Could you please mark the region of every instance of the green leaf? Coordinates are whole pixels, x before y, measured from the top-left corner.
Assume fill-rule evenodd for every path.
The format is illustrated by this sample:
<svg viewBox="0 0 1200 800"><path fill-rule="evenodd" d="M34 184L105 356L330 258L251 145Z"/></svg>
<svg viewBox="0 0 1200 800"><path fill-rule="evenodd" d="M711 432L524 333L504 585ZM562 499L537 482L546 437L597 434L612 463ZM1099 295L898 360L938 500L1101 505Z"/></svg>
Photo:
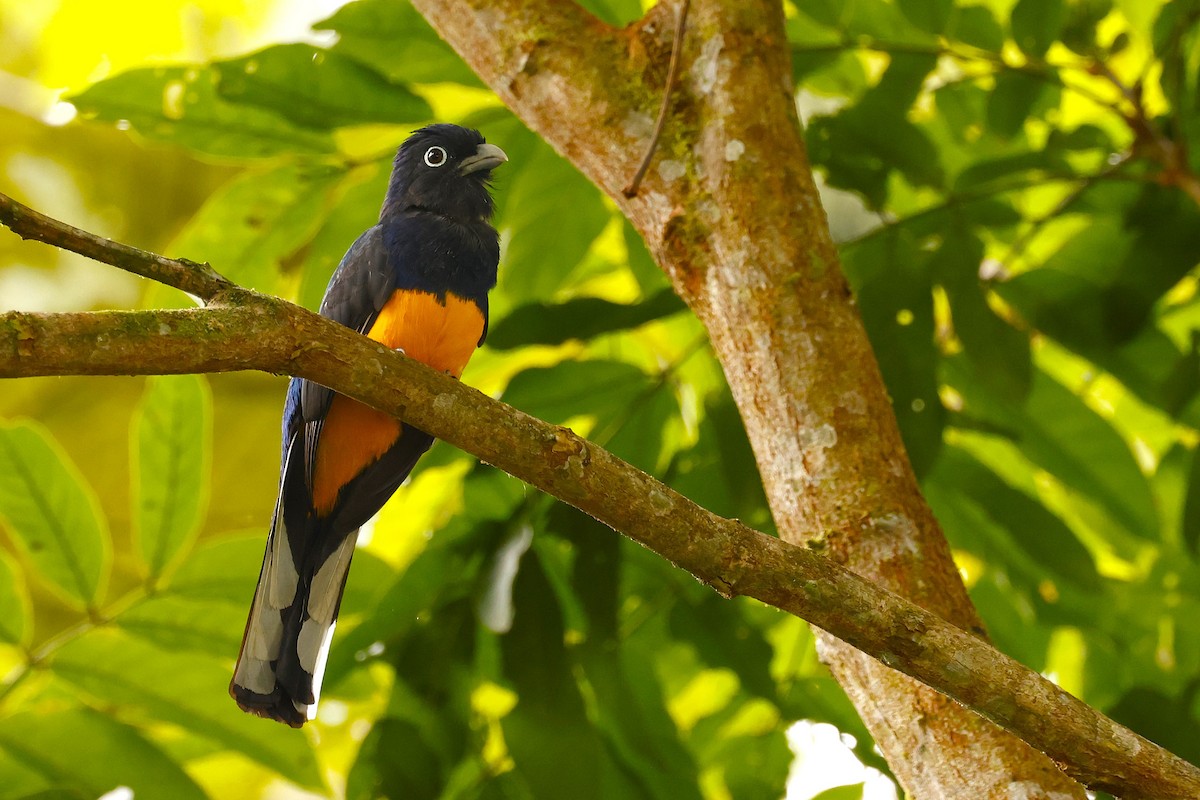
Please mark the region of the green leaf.
<svg viewBox="0 0 1200 800"><path fill-rule="evenodd" d="M388 716L375 721L362 745L357 761L349 776L346 797L352 800L359 798L366 800L383 797L437 798L446 796L443 792L445 779L437 752L431 748L422 730L413 722Z"/></svg>
<svg viewBox="0 0 1200 800"><path fill-rule="evenodd" d="M1015 575L1001 566L993 566L970 588L970 596L986 623L988 633L997 648L1034 670L1041 671L1045 669L1052 628L1039 619L1020 574ZM973 537L980 528L967 526L961 528L963 535L960 541Z"/></svg>
<svg viewBox="0 0 1200 800"><path fill-rule="evenodd" d="M509 155L520 167L507 190L502 186L497 198L497 226L507 234L509 242L500 269L500 285L507 294L529 300L545 300L553 297L584 258L593 243L611 219L611 214L604 204L598 189L588 181L567 161L555 153L540 138L529 156Z"/></svg>
<svg viewBox="0 0 1200 800"><path fill-rule="evenodd" d="M1149 328L1157 301L1195 266L1195 254L1200 251L1200 210L1180 193L1160 187L1121 186L1089 193L1091 225L1073 235L1039 267L996 286L997 291L1035 325L1084 356L1107 363L1112 359L1114 346L1131 344ZM1138 367L1143 371L1155 368L1151 363Z"/></svg>
<svg viewBox="0 0 1200 800"><path fill-rule="evenodd" d="M23 583L22 575L19 565L0 549L0 641L16 645L27 645L33 626L33 622L29 599Z"/></svg>
<svg viewBox="0 0 1200 800"><path fill-rule="evenodd" d="M1050 91L1049 85L1044 81L1023 73L1008 71L997 74L994 90L988 95L987 116L988 126L992 132L1005 139L1011 138L1023 131L1026 122L1032 117L1035 108Z"/></svg>
<svg viewBox="0 0 1200 800"><path fill-rule="evenodd" d="M128 787L136 798L173 800L204 799L206 795L184 770L136 730L90 709L76 708L71 710L27 712L7 717L0 729L0 746L31 768L40 773L57 789L90 797L99 797L119 787Z"/></svg>
<svg viewBox="0 0 1200 800"><path fill-rule="evenodd" d="M1095 283L1062 270L1044 267L1020 274L1009 280L994 284L994 289L1007 302L1015 306L1034 328L1051 336L1073 350L1089 355L1112 350L1111 334L1104 321L1099 288ZM1092 228L1075 238L1089 240L1078 245L1104 259L1102 244L1106 241L1114 247L1126 248L1130 246L1121 236L1109 234L1093 235Z"/></svg>
<svg viewBox="0 0 1200 800"><path fill-rule="evenodd" d="M818 95L827 96L839 96L858 99L867 89L870 81L856 52L845 50L831 52L828 48L840 46L840 38L835 36L830 42L803 43L792 48L793 78L796 84ZM793 20L788 20L789 32L793 25ZM797 14L797 23L801 17Z"/></svg>
<svg viewBox="0 0 1200 800"><path fill-rule="evenodd" d="M945 359L947 381L963 395L967 413L996 427L1017 444L1027 458L1100 505L1130 534L1153 541L1159 536L1157 515L1150 486L1125 442L1109 423L1084 403L1082 399L1039 370L1035 371L1031 391L1023 408L984 391L960 358Z"/></svg>
<svg viewBox="0 0 1200 800"><path fill-rule="evenodd" d="M1069 130L1064 130L1056 128L1051 131L1046 146L1049 150L1060 149L1078 151L1096 150L1109 153L1116 147L1109 132L1095 125L1085 124Z"/></svg>
<svg viewBox="0 0 1200 800"><path fill-rule="evenodd" d="M821 792L813 797L812 800L862 800L866 784L860 783L834 787Z"/></svg>
<svg viewBox="0 0 1200 800"><path fill-rule="evenodd" d="M776 698L776 687L769 670L772 651L769 644L758 629L748 621L744 603L732 603L709 591L695 602L682 601L673 605L670 614L670 629L672 636L695 647L701 659L710 667L729 669L737 675L742 687L747 693L774 702Z"/></svg>
<svg viewBox="0 0 1200 800"><path fill-rule="evenodd" d="M1175 360L1161 385L1162 390L1161 407L1173 417L1180 418L1190 403L1200 392L1200 331L1192 331L1188 349Z"/></svg>
<svg viewBox="0 0 1200 800"><path fill-rule="evenodd" d="M35 770L27 760L10 753L0 744L0 788L0 796L6 800L90 800L95 796L80 792L74 792L59 788L52 788L51 784L43 774Z"/></svg>
<svg viewBox="0 0 1200 800"><path fill-rule="evenodd" d="M986 298L989 287L978 279L978 271L984 257L984 246L982 240L957 225L948 235L931 262L930 268L945 290L950 307L955 332L963 344L964 352L976 368L976 374L992 390L1015 402L1022 402L1029 390L1032 378L1032 368L1028 336L1001 319L989 305Z"/></svg>
<svg viewBox="0 0 1200 800"><path fill-rule="evenodd" d="M503 395L505 402L541 419L561 425L574 416L589 415L601 421L617 418L643 392L650 386L650 378L638 368L626 362L593 359L585 361L565 361L550 367L529 368L513 377Z"/></svg>
<svg viewBox="0 0 1200 800"><path fill-rule="evenodd" d="M1097 31L1102 21L1113 9L1112 0L1073 0L1066 9L1066 18L1061 33L1061 39L1064 45L1077 53L1087 56L1105 56L1097 41ZM1114 39L1112 51L1119 51L1119 42Z"/></svg>
<svg viewBox="0 0 1200 800"><path fill-rule="evenodd" d="M884 0L858 0L852 3L839 2L839 0L825 0L821 5L833 8L820 14L827 19L835 17L841 20L838 27L843 27L850 38L865 36L893 43L928 45L936 41L935 37L913 25L895 4ZM811 13L821 6L807 1L801 7Z"/></svg>
<svg viewBox="0 0 1200 800"><path fill-rule="evenodd" d="M508 350L534 344L555 345L574 340L586 341L604 334L631 329L687 309L671 288L664 288L641 302L630 304L618 303L594 297L577 297L561 303L536 302L520 306L507 314L489 331L487 343L497 350Z"/></svg>
<svg viewBox="0 0 1200 800"><path fill-rule="evenodd" d="M786 793L786 780L789 768L794 756L787 743L783 727L765 734L725 738L716 745L715 760L723 765L724 777L730 796L747 800L775 800Z"/></svg>
<svg viewBox="0 0 1200 800"><path fill-rule="evenodd" d="M209 654L216 658L226 658L238 651L249 607L249 597L241 604L218 602L198 602L161 593L121 613L115 620L120 628L158 647L177 652L189 651Z"/></svg>
<svg viewBox="0 0 1200 800"><path fill-rule="evenodd" d="M520 483L498 470L483 467L464 482L463 511L436 534L428 544L394 580L384 582L371 611L358 626L335 639L326 672L326 688L335 687L359 665L377 657L379 645L405 642L421 624L428 621L431 613L461 600L474 591L487 558L508 532L508 524L525 491ZM355 579L355 572L351 570L351 585Z"/></svg>
<svg viewBox="0 0 1200 800"><path fill-rule="evenodd" d="M314 29L337 31L338 39L331 52L348 56L378 71L391 80L407 83L458 83L470 86L482 86L478 78L408 2L389 0L358 0L342 7L331 17L314 25Z"/></svg>
<svg viewBox="0 0 1200 800"><path fill-rule="evenodd" d="M931 33L942 33L945 29L953 16L955 7L954 0L898 0L897 4L906 18L918 27Z"/></svg>
<svg viewBox="0 0 1200 800"><path fill-rule="evenodd" d="M391 159L381 159L352 169L338 188L335 204L327 210L319 230L304 248L301 281L296 302L313 311L317 311L332 274L349 248L363 233L377 222L391 171Z"/></svg>
<svg viewBox="0 0 1200 800"><path fill-rule="evenodd" d="M242 712L228 696L231 660L208 658L197 652L174 652L160 649L133 637L102 629L69 643L55 653L49 665L53 672L106 704L127 708L154 720L175 724L250 758L302 786L316 788L322 784L314 753L302 733L270 724Z"/></svg>
<svg viewBox="0 0 1200 800"><path fill-rule="evenodd" d="M622 219L622 239L625 245L629 269L641 290L646 302L655 297L665 289L670 289L670 283L651 255L642 237L627 219Z"/></svg>
<svg viewBox="0 0 1200 800"><path fill-rule="evenodd" d="M907 451L915 471L920 476L932 465L941 446L945 415L938 393L937 368L940 356L935 345L932 288L926 258L907 235L901 233L876 238L866 245L844 252L844 263L851 282L857 286L858 304L892 401Z"/></svg>
<svg viewBox="0 0 1200 800"><path fill-rule="evenodd" d="M201 375L153 376L147 380L145 394L136 414L132 440L134 472L133 497L135 527L140 555L152 578L157 578L193 540L203 520L211 478L212 399L207 382Z"/></svg>
<svg viewBox="0 0 1200 800"><path fill-rule="evenodd" d="M1126 341L1132 338L1151 317L1154 304L1196 266L1200 249L1200 208L1182 192L1165 187L1146 186L1136 195L1125 214L1124 225L1135 237L1130 251L1124 254L1107 284L1103 298L1106 322L1115 330L1115 341Z"/></svg>
<svg viewBox="0 0 1200 800"><path fill-rule="evenodd" d="M609 647L612 659L586 659L584 665L585 675L602 702L602 719L610 746L616 750L618 763L639 778L647 795L664 800L683 800L700 797L699 770L694 757L680 739L679 731L667 710L664 688L654 670L651 656L623 643Z"/></svg>
<svg viewBox="0 0 1200 800"><path fill-rule="evenodd" d="M956 80L937 89L931 96L937 106L937 115L935 120L943 125L946 136L962 149L966 146L978 146L979 140L977 134L985 132L984 121L988 104L988 92L976 85ZM964 165L969 169L971 161ZM958 187L957 180L954 187Z"/></svg>
<svg viewBox="0 0 1200 800"><path fill-rule="evenodd" d="M1066 11L1063 0L1019 0L1012 11L1010 21L1012 36L1019 48L1030 56L1041 57L1057 39L1066 17Z"/></svg>
<svg viewBox="0 0 1200 800"><path fill-rule="evenodd" d="M941 187L945 179L940 154L927 134L907 119L908 110L920 92L926 76L937 66L933 56L893 55L888 68L876 86L869 90L860 102L831 117L819 117L809 126L807 134L813 164L826 168L830 185L861 193L872 207L881 207L887 199L889 175L895 170L915 186Z"/></svg>
<svg viewBox="0 0 1200 800"><path fill-rule="evenodd" d="M1019 176L1026 176L1030 178L1042 177L1051 172L1069 172L1069 164L1061 154L1047 148L1040 151L1011 154L995 158L982 158L972 163L957 176L954 185L956 192L975 188L994 182L1012 183L1012 178ZM989 101L989 115L993 109L992 101ZM1022 124L1026 117L1022 116L1018 125Z"/></svg>
<svg viewBox="0 0 1200 800"><path fill-rule="evenodd" d="M513 595L515 611L513 628L500 640L505 674L520 697L515 708L501 720L505 742L517 767L536 797L602 798L602 780L607 760L601 741L586 715L584 700L574 678L571 662L563 642L565 627L553 591L537 558L525 560L514 584Z"/></svg>
<svg viewBox="0 0 1200 800"><path fill-rule="evenodd" d="M1182 515L1181 529L1185 543L1189 547L1193 554L1200 552L1200 447L1193 449Z"/></svg>
<svg viewBox="0 0 1200 800"><path fill-rule="evenodd" d="M43 427L33 422L0 422L0 517L6 521L12 536L41 576L73 603L83 607L93 605L100 596L111 558L111 545L106 523L94 493L57 443Z"/></svg>
<svg viewBox="0 0 1200 800"><path fill-rule="evenodd" d="M335 148L331 135L298 128L271 111L226 102L217 92L218 72L212 67L157 67L127 71L93 85L83 92L67 98L84 118L127 124L147 138L179 145L207 154L234 158L258 158L294 153L311 154L332 152Z"/></svg>
<svg viewBox="0 0 1200 800"><path fill-rule="evenodd" d="M814 0L805 4L800 10L814 21L826 27L838 29L844 28L851 17L853 5L835 0Z"/></svg>
<svg viewBox="0 0 1200 800"><path fill-rule="evenodd" d="M273 46L245 57L213 64L219 75L218 92L227 101L269 110L302 127L321 130L366 123L407 123L430 119L433 112L428 103L401 84L394 83L373 70L338 52L322 50L307 44L296 43Z"/></svg>
<svg viewBox="0 0 1200 800"><path fill-rule="evenodd" d="M185 561L169 577L164 591L173 596L196 602L214 601L237 605L245 604L247 609L252 598L263 554L266 532L265 528L261 533L240 535L206 541L189 553Z"/></svg>
<svg viewBox="0 0 1200 800"><path fill-rule="evenodd" d="M990 8L981 5L960 6L955 19L951 22L946 35L952 39L958 39L964 43L992 53L1000 53L1004 44L1004 31Z"/></svg>
<svg viewBox="0 0 1200 800"><path fill-rule="evenodd" d="M1177 55L1181 36L1184 30L1194 24L1195 4L1189 0L1167 1L1162 3L1153 22L1152 39L1155 52L1161 59L1166 60ZM1133 9L1128 7L1132 4L1127 0L1123 5L1123 13L1129 14ZM1136 3L1145 10L1149 10L1150 4Z"/></svg>
<svg viewBox="0 0 1200 800"><path fill-rule="evenodd" d="M986 554L989 561L1006 561L1019 552L1024 554L1023 566L1057 579L1066 579L1094 595L1102 589L1102 583L1090 553L1066 525L1037 499L1010 485L958 447L947 447L929 479L947 488L942 496L947 503L972 502L1008 534L1003 545ZM972 550L969 539L979 539L980 531L962 530L956 544ZM941 520L940 505L934 505L935 512Z"/></svg>
<svg viewBox="0 0 1200 800"><path fill-rule="evenodd" d="M576 649L588 683L595 696L596 719L615 761L631 774L648 797L676 800L699 799L696 763L680 741L677 729L667 710L663 689L648 658L626 646L620 635L621 575L627 561L622 554L630 545L600 523L564 503L555 503L546 518L545 530L570 542L574 557L570 586L587 621L587 635ZM658 562L658 569L671 570L671 566Z"/></svg>
<svg viewBox="0 0 1200 800"><path fill-rule="evenodd" d="M680 415L680 407L675 391L669 382L660 380L635 397L630 405L618 416L598 425L591 434L598 443L620 458L641 469L654 473L660 468L666 450L675 440L674 434Z"/></svg>
<svg viewBox="0 0 1200 800"><path fill-rule="evenodd" d="M740 519L759 531L771 532L774 527L755 459L737 408L729 392L723 392L706 400L695 445L677 455L668 474L671 486L706 509L725 517Z"/></svg>
<svg viewBox="0 0 1200 800"><path fill-rule="evenodd" d="M316 164L294 165L288 164L263 172L249 172L234 180L213 195L172 243L171 250L182 256L208 261L222 274L243 286L271 293L281 294L286 285L282 276L283 271L299 258L322 224L323 215L334 199L344 174L343 169Z"/></svg>

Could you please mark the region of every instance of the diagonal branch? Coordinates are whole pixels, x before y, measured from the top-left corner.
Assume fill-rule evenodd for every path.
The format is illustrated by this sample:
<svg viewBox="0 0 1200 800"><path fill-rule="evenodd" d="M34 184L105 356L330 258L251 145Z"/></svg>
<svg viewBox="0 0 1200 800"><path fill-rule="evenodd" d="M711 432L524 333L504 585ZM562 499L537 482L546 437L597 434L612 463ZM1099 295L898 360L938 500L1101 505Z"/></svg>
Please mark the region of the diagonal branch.
<svg viewBox="0 0 1200 800"><path fill-rule="evenodd" d="M1064 764L1065 771L1091 787L1130 797L1183 798L1200 796L1200 770L1111 720L971 634L824 557L712 514L663 484L566 428L542 422L316 314L284 301L231 287L238 304L188 310L54 314L11 312L0 315L0 378L76 374L149 374L257 370L302 376L401 418L572 505L671 561L726 597L747 595L803 618L893 668L952 697ZM28 237L61 236L57 243L139 274L160 269L173 283L189 265L101 240L38 215L0 194L0 217L12 220L14 208ZM212 286L231 286L218 277Z"/></svg>

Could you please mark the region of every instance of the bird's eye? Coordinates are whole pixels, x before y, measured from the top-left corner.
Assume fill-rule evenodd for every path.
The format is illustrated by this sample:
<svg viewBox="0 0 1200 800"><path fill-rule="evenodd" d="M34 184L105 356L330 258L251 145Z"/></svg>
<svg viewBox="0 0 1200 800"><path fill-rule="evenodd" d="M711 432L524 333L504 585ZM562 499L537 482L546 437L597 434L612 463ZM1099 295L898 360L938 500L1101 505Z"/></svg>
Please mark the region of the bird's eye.
<svg viewBox="0 0 1200 800"><path fill-rule="evenodd" d="M432 146L426 152L424 156L424 161L427 166L432 167L439 167L445 164L448 159L448 155L446 150L439 146Z"/></svg>

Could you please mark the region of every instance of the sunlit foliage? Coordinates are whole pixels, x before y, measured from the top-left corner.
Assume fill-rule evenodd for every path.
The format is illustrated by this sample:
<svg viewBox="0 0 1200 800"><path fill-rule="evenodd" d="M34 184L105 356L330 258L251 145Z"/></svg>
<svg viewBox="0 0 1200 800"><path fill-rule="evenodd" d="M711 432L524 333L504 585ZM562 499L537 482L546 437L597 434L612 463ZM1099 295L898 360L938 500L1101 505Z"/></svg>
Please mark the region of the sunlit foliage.
<svg viewBox="0 0 1200 800"><path fill-rule="evenodd" d="M727 602L650 553L442 443L380 514L355 557L318 720L301 733L242 715L224 692L257 572L276 482L282 377L229 375L204 377L51 379L5 384L0 396L0 797L94 797L124 784L139 798L258 797L276 780L333 797L780 798L791 756L783 732L794 719L829 721L855 738L858 758L887 772L851 706L819 663L805 624L750 601ZM1193 760L1200 759L1196 688L1200 683L1200 466L1200 362L1195 269L1200 252L1200 6L1192 0L826 1L786 6L798 100L841 250L917 471L996 644L1119 720ZM124 35L107 41L121 69L94 85L63 73L45 85L71 84L79 121L51 130L13 110L4 181L18 197L78 224L204 262L240 283L315 307L341 253L376 218L393 150L410 130L434 118L478 127L512 159L495 177L503 253L490 337L463 379L538 417L569 425L716 512L773 530L746 436L706 338L609 201L500 105L410 7L394 0L356 0L317 25L330 44L293 43L164 65ZM60 285L66 305L189 305L179 292L98 277L109 269L58 260L0 238L0 287ZM636 0L585 3L614 25L641 15ZM0 294L0 306L23 307L16 288Z"/></svg>

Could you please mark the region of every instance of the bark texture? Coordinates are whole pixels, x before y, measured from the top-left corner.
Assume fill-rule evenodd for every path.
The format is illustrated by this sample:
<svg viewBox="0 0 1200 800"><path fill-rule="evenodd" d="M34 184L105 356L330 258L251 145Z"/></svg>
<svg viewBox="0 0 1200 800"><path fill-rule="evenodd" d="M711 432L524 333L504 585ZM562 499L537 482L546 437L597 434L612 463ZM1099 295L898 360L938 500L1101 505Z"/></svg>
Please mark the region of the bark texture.
<svg viewBox="0 0 1200 800"><path fill-rule="evenodd" d="M413 0L419 9L516 114L611 196L637 228L675 288L705 324L746 426L778 528L786 541L820 548L850 568L970 631L985 635L943 538L912 473L876 362L842 272L807 162L795 106L781 4L770 0L696 0L692 3L672 107L657 153L637 198L626 198L621 191L647 146L666 75L677 4L663 2L626 30L612 30L570 3L545 0ZM1045 757L953 702L910 681L828 635L820 636L820 653L848 694L910 796L922 798L1083 798L1083 791Z"/></svg>

